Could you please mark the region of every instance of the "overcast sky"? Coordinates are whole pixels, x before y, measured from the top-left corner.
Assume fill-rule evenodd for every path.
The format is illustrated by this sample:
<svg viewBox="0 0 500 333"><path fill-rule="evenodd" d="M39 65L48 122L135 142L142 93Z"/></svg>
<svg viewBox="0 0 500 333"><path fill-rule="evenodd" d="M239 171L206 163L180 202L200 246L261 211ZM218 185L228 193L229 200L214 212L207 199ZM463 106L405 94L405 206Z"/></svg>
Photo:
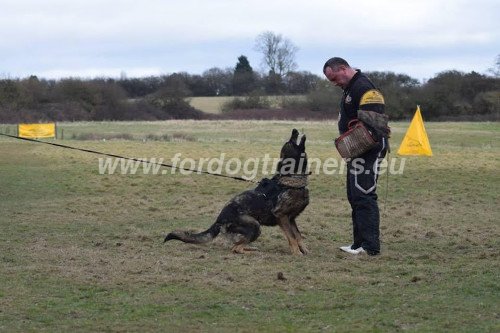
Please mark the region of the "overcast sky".
<svg viewBox="0 0 500 333"><path fill-rule="evenodd" d="M324 62L332 56L342 56L354 67L369 71L377 70L404 73L421 80L431 78L438 72L451 69L484 73L494 65L496 56L500 54L500 0L413 0L248 0L140 0L0 0L0 78L35 75L47 78L76 77L118 77L123 73L130 77L166 74L182 71L197 75L212 67L234 67L240 55L246 55L255 71L261 69L261 54L254 50L255 38L264 31L270 31L288 38L299 48L296 58L298 69L321 75Z"/></svg>

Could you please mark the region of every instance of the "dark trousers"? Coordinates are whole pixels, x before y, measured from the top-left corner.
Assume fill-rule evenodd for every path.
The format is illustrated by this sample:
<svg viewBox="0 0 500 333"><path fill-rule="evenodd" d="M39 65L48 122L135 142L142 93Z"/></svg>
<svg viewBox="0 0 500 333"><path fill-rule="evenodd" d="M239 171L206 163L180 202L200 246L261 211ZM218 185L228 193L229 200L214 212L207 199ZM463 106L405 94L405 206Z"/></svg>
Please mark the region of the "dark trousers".
<svg viewBox="0 0 500 333"><path fill-rule="evenodd" d="M378 145L361 156L352 160L347 164L348 168L346 185L347 191L347 197L352 209L353 235L354 240L352 247L354 249L361 247L369 254L374 255L380 253L379 225L380 221L376 190L378 177L379 165L385 156L387 151L387 139L383 138Z"/></svg>

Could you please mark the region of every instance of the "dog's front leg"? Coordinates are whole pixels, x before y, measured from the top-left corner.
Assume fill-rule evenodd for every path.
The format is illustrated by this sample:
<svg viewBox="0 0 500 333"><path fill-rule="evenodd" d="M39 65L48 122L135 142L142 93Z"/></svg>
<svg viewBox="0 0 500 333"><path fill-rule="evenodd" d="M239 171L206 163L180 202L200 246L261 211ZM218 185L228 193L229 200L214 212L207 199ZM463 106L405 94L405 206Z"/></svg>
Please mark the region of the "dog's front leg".
<svg viewBox="0 0 500 333"><path fill-rule="evenodd" d="M309 251L303 242L303 238L300 232L296 223L295 219L291 219L290 223L291 227L291 229L297 241L300 250L303 254L307 254L310 252Z"/></svg>
<svg viewBox="0 0 500 333"><path fill-rule="evenodd" d="M293 255L301 255L303 254L300 249L299 246L297 239L296 239L289 220L288 216L280 216L282 217L278 217L278 223L280 227L283 231L289 243L290 248Z"/></svg>

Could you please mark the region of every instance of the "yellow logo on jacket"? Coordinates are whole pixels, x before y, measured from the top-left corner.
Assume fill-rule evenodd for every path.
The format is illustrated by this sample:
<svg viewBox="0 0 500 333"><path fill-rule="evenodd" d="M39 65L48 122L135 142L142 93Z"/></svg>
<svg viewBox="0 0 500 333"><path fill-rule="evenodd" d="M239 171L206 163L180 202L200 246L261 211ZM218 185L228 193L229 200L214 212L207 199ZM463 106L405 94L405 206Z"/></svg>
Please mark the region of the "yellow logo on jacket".
<svg viewBox="0 0 500 333"><path fill-rule="evenodd" d="M361 105L372 104L385 104L384 98L383 96L378 90L372 89L364 93L360 101L360 107Z"/></svg>

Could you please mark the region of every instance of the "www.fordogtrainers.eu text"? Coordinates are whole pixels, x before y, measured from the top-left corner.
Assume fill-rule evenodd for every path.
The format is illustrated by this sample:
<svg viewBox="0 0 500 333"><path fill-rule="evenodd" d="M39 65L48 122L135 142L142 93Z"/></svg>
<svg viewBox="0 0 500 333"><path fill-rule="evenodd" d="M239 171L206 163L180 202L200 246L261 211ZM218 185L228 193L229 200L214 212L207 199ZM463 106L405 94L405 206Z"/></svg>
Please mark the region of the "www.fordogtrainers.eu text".
<svg viewBox="0 0 500 333"><path fill-rule="evenodd" d="M178 172L183 175L187 175L195 173L202 173L223 174L231 176L240 176L245 179L252 180L259 175L265 176L275 174L280 160L279 158L273 158L267 153L263 157L249 158L243 160L235 157L227 158L225 153L221 153L220 157L202 158L196 159L188 157L182 157L182 153L177 153L171 159L157 158L140 158L136 159L116 158L111 157L98 159L99 174L112 174L133 175L137 174L156 175L170 175ZM352 172L369 174L373 172L380 175L388 172L395 175L403 174L407 158L400 158L382 159L374 166L374 170L364 170L363 161L360 157L348 162L333 157L322 160L318 158L308 158L308 170L309 174L341 175L347 172L347 163L352 163ZM294 160L287 164L285 159L283 165L290 172L295 169ZM305 160L301 159L299 163Z"/></svg>

